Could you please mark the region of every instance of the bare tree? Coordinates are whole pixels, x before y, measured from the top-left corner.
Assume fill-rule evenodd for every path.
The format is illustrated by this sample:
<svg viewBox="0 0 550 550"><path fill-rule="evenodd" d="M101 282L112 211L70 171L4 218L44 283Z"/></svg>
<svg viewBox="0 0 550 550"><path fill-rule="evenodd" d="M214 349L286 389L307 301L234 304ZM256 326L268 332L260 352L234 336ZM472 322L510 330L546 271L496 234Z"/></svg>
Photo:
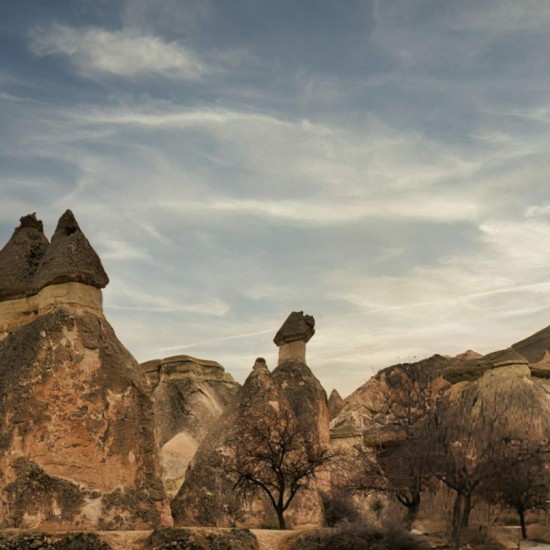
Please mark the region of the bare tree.
<svg viewBox="0 0 550 550"><path fill-rule="evenodd" d="M490 502L503 505L514 510L518 515L521 530L522 538L527 540L526 512L530 510L546 510L549 491L549 476L546 470L547 464L546 449L536 448L528 452L528 458L518 467L507 471L504 475L495 477L484 488L484 495ZM496 463L496 468L501 470L502 466Z"/></svg>
<svg viewBox="0 0 550 550"><path fill-rule="evenodd" d="M229 468L234 481L234 489L239 497L244 498L262 493L267 496L277 516L280 529L286 529L285 513L299 491L307 487L319 471L333 460L335 453L309 440L307 446L293 413L287 410L280 411L269 405L262 417L257 419L252 425L239 427L235 436L235 461Z"/></svg>
<svg viewBox="0 0 550 550"><path fill-rule="evenodd" d="M532 385L522 383L519 379L510 384L501 384L489 381L469 384L441 400L432 419L433 425L429 431L432 435L432 451L429 466L434 476L454 491L456 495L452 513L451 532L451 549L458 550L460 546L461 528L467 525L472 503L472 496L483 495L484 488L492 486L496 479L514 475L547 445L547 433L540 425L534 430L528 419L540 414L539 406Z"/></svg>
<svg viewBox="0 0 550 550"><path fill-rule="evenodd" d="M381 372L381 383L379 411L374 417L374 423L380 425L380 432L386 435L387 441L378 444L374 449L376 468L371 462L363 472L370 476L370 483L373 488L392 493L400 504L407 508L407 528L410 529L418 513L422 494L429 485L430 475L427 458L431 450L426 432L437 398L446 384L438 376L440 371L437 357L413 364L400 365ZM369 438L377 438L376 433L372 436L366 433L367 443Z"/></svg>

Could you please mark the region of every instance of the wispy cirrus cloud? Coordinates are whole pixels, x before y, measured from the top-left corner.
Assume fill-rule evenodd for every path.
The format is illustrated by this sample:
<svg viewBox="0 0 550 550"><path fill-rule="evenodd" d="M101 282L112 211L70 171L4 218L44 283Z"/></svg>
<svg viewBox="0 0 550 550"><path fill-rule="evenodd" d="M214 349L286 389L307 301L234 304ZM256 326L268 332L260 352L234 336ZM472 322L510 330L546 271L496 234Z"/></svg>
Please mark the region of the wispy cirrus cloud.
<svg viewBox="0 0 550 550"><path fill-rule="evenodd" d="M29 31L29 48L36 56L63 55L68 57L79 72L86 76L95 76L104 74L122 77L135 77L159 74L165 76L189 79L196 79L207 72L207 68L192 51L177 42L166 42L154 35L143 35L134 30L124 30L111 31L96 27L77 28L59 24L55 24L48 27L36 26Z"/></svg>

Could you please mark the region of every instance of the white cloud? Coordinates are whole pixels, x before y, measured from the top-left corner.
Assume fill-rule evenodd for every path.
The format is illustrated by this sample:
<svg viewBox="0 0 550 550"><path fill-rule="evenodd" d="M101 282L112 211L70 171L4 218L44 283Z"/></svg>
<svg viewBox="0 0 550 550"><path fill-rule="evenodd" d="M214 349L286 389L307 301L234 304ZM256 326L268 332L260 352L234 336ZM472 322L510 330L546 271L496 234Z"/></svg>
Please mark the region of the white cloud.
<svg viewBox="0 0 550 550"><path fill-rule="evenodd" d="M57 24L50 27L34 27L29 34L31 51L38 56L60 54L68 56L80 72L87 76L107 74L123 77L132 77L142 75L159 74L190 79L196 79L206 72L206 68L195 54L180 44L174 42L168 43L155 36L149 35L141 35L131 30L109 31L97 27L77 28Z"/></svg>

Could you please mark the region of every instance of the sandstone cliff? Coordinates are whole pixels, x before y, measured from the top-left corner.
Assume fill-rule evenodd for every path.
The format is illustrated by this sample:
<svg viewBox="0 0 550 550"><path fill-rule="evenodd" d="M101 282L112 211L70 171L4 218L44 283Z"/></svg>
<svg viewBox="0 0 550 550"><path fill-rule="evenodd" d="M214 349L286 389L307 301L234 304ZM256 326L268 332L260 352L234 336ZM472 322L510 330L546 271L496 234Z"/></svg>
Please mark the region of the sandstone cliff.
<svg viewBox="0 0 550 550"><path fill-rule="evenodd" d="M4 338L0 343L0 526L8 527L131 529L152 527L171 521L160 475L160 468L154 436L153 409L136 362L119 341L102 313L100 287L108 282L101 263L69 211L61 219L50 246L40 235L41 225L34 216L23 218L21 226L1 253L9 265L29 268L18 280L14 273L1 281L4 299L0 304L0 324L4 326ZM40 243L39 248L27 247L22 257L17 250L23 234L27 242ZM28 250L38 250L44 254L37 260ZM29 283L22 286L16 280ZM28 312L31 303L36 307Z"/></svg>
<svg viewBox="0 0 550 550"><path fill-rule="evenodd" d="M169 497L174 498L184 481L186 470L200 443L218 419L229 402L236 394L240 386L218 363L184 355L149 361L140 365L140 370L144 373L152 395L155 417L155 427L160 449L164 485Z"/></svg>

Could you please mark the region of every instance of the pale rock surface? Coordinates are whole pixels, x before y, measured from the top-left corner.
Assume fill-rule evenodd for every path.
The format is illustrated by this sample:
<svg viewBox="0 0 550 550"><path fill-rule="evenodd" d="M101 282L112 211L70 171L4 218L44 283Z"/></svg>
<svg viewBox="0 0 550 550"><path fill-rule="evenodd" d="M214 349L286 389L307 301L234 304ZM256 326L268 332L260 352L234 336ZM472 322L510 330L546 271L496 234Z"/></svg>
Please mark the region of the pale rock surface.
<svg viewBox="0 0 550 550"><path fill-rule="evenodd" d="M79 283L69 282L45 287L36 294L26 297L0 302L0 341L17 328L30 322L38 316L44 314L61 305L68 305L82 311L89 311L99 316L103 316L102 294L100 289Z"/></svg>
<svg viewBox="0 0 550 550"><path fill-rule="evenodd" d="M140 365L140 369L145 376L150 389L154 407L156 434L159 442L164 486L170 498L174 497L184 481L186 470L200 443L220 416L230 400L234 397L240 386L223 368L219 363L184 355L149 361Z"/></svg>

